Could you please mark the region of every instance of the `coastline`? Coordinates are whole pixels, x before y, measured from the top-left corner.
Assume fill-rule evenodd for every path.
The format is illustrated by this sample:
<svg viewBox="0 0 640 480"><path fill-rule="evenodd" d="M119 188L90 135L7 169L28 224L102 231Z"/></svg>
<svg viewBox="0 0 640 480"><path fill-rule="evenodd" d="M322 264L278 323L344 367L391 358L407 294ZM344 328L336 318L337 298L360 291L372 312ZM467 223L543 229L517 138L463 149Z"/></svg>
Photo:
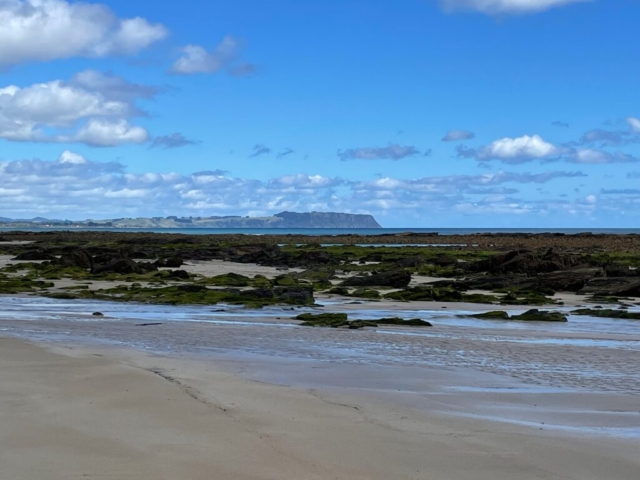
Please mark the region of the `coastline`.
<svg viewBox="0 0 640 480"><path fill-rule="evenodd" d="M45 478L53 480L87 476L145 479L204 478L239 479L330 479L513 479L561 478L572 479L635 479L640 463L634 455L636 442L623 439L577 434L437 413L436 400L429 399L426 410L395 403L371 390L358 395L344 390L284 386L248 378L222 369L213 362L175 355L161 356L135 350L59 343L43 345L0 337L0 418L4 422L0 438L0 460L5 478ZM425 371L425 382L435 382L445 372Z"/></svg>

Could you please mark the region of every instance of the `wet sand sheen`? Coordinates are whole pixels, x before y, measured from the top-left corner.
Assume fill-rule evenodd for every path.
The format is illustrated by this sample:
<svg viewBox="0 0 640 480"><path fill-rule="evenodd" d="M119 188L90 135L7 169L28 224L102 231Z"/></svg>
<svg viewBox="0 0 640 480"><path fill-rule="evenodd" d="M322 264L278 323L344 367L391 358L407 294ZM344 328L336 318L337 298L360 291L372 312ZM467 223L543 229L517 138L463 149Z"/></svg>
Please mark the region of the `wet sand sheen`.
<svg viewBox="0 0 640 480"><path fill-rule="evenodd" d="M189 356L196 360L205 360L227 371L250 379L297 387L348 390L356 395L373 392L390 402L425 411L436 408L444 413L490 418L516 423L615 436L640 436L640 414L636 398L640 391L640 367L636 361L640 346L640 322L577 318L568 324L525 324L468 319L461 324L452 320L457 312L423 311L406 312L429 319L437 325L432 329L386 328L352 331L296 327L289 319L297 313L280 307L257 310L230 308L156 306L102 302L71 302L28 297L14 298L0 298L0 333L26 338L64 343L121 345L169 356ZM376 316L378 305L360 305L353 315ZM159 322L163 325L137 327L143 322ZM92 317L91 311L104 311L105 317Z"/></svg>
<svg viewBox="0 0 640 480"><path fill-rule="evenodd" d="M215 363L200 360L153 356L132 350L61 345L54 352L16 340L0 339L0 459L2 478L59 480L82 477L101 477L148 480L185 478L194 479L406 479L431 478L456 480L565 478L578 480L635 479L640 466L635 445L620 439L575 435L567 437L551 431L425 412L400 404L389 404L383 395L354 396L334 389L282 387L251 381L220 371ZM426 381L441 382L442 374L427 372Z"/></svg>

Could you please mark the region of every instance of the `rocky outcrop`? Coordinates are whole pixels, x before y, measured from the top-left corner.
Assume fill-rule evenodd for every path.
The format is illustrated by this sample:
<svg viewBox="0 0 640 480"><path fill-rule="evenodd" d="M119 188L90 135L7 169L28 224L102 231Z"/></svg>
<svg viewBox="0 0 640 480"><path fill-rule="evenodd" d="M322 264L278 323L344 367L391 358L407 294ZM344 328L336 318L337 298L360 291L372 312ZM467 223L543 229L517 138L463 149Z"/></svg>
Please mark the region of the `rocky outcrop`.
<svg viewBox="0 0 640 480"><path fill-rule="evenodd" d="M19 254L11 260L18 261L55 261L56 257L49 252L43 249L36 249L28 251Z"/></svg>
<svg viewBox="0 0 640 480"><path fill-rule="evenodd" d="M580 256L554 253L553 249L549 249L543 256L529 250L516 250L503 254L497 255L488 259L473 263L468 268L472 271L480 272L484 271L492 275L517 274L525 274L529 276L569 269L585 265L584 259Z"/></svg>
<svg viewBox="0 0 640 480"><path fill-rule="evenodd" d="M155 263L156 266L160 268L180 268L184 263L184 262L181 256L171 256L173 257L162 258L158 259Z"/></svg>
<svg viewBox="0 0 640 480"><path fill-rule="evenodd" d="M153 264L149 263L137 262L127 258L115 258L103 265L95 265L92 269L93 274L115 273L118 274L144 274L153 271L157 271L157 267Z"/></svg>
<svg viewBox="0 0 640 480"><path fill-rule="evenodd" d="M604 271L600 268L575 268L539 275L535 279L535 284L539 287L549 289L556 291L561 291L576 292L582 289L589 281L595 277L599 277L604 276Z"/></svg>
<svg viewBox="0 0 640 480"><path fill-rule="evenodd" d="M63 267L79 268L84 269L92 269L94 265L94 262L92 257L87 251L83 250L75 250L68 253L65 253L55 262L59 265Z"/></svg>
<svg viewBox="0 0 640 480"><path fill-rule="evenodd" d="M532 309L520 315L511 316L509 320L520 321L550 322L567 322L567 317L563 314L559 312L547 311L543 311L536 309Z"/></svg>
<svg viewBox="0 0 640 480"><path fill-rule="evenodd" d="M340 286L362 287L379 286L397 288L404 288L408 286L411 281L411 274L404 270L390 270L392 271L383 272L366 276L357 276L349 278L342 282Z"/></svg>

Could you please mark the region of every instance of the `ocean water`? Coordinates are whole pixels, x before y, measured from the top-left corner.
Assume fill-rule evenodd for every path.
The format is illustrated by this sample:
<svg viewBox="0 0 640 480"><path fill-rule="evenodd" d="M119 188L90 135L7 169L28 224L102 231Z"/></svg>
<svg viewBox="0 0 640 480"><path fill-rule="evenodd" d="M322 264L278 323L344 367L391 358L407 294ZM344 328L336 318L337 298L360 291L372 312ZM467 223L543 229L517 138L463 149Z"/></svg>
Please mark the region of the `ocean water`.
<svg viewBox="0 0 640 480"><path fill-rule="evenodd" d="M183 229L177 228L86 228L52 227L9 228L0 226L0 232L23 231L41 232L46 231L97 231L130 232L165 233L198 235L235 234L258 235L300 235L319 236L342 235L388 235L402 233L427 233L443 235L465 235L483 233L559 233L568 235L582 233L605 234L640 234L640 228L633 229L625 228L572 228L568 229L548 228L515 228L511 229L503 228L416 228L412 227L402 228L359 229L315 228L299 228L293 229L279 228L275 229L253 228L187 228Z"/></svg>

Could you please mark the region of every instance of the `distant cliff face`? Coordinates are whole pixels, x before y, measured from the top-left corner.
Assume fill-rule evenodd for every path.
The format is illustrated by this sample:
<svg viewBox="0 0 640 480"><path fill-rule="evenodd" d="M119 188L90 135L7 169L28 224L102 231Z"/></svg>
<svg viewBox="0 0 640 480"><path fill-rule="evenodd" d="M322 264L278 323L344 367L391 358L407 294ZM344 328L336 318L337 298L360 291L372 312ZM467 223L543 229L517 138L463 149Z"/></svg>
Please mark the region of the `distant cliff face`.
<svg viewBox="0 0 640 480"><path fill-rule="evenodd" d="M281 223L277 224L277 228L382 228L374 218L370 215L322 212L299 213L291 212L282 212L273 216L283 219Z"/></svg>

